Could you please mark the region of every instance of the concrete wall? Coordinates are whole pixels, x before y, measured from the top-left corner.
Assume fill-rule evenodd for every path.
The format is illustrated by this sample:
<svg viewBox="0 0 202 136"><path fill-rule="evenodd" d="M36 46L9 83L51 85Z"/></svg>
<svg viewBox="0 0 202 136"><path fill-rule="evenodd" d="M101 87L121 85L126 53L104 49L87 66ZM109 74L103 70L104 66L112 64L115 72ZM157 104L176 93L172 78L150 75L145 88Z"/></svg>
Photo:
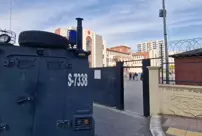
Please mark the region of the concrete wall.
<svg viewBox="0 0 202 136"><path fill-rule="evenodd" d="M159 67L158 67L150 66L152 67L148 67L149 71L150 97L150 111L151 115L157 114L161 114L176 115L190 117L202 117L202 87L200 86L177 85L165 85L159 84Z"/></svg>

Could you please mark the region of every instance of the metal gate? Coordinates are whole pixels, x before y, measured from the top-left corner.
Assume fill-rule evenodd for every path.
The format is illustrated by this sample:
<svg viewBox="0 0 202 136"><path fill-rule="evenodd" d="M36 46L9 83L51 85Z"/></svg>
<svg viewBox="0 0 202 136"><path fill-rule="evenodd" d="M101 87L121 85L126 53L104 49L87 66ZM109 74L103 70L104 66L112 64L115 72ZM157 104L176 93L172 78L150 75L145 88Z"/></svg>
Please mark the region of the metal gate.
<svg viewBox="0 0 202 136"><path fill-rule="evenodd" d="M127 70L123 70L125 69L134 68L134 67L139 68L141 69L143 74L142 88L142 95L137 97L139 97L143 98L142 100L143 106L142 104L143 110L143 115L147 117L150 115L149 92L149 77L148 68L146 67L150 66L150 59L145 59L143 60L139 60L142 64L139 66L130 66L124 65L124 63L129 62L134 62L132 61L127 61L117 62L115 67L114 67L92 68L92 74L90 75L94 75L93 88L91 89L92 91L94 102L97 103L108 106L112 107L116 107L116 108L121 110L125 110L126 98L125 100L124 94L126 91L124 87L124 78ZM135 91L136 86L133 86L132 90L133 88ZM138 61L137 60L133 60L136 61Z"/></svg>
<svg viewBox="0 0 202 136"><path fill-rule="evenodd" d="M123 63L118 61L115 67L108 67L96 68L92 68L92 75L94 75L93 87L92 92L95 104L96 103L112 107L116 107L118 109L123 110L124 108L124 99L123 80Z"/></svg>
<svg viewBox="0 0 202 136"><path fill-rule="evenodd" d="M142 114L147 117L150 115L149 93L149 77L148 68L146 67L150 66L150 59L142 59L140 60L135 60L123 61L124 65L123 65L125 80L122 82L125 82L124 86L125 100L124 98L125 104L125 109L134 112L141 111L142 112L137 114ZM135 81L128 81L130 79L129 74L129 73L133 73L131 79ZM140 75L142 79L141 84L139 83L141 82L136 82L136 81L140 81ZM144 74L143 75L142 77L140 73ZM134 77L135 74L135 79ZM133 84L134 83L136 84ZM140 89L141 88L143 89ZM139 89L141 90L138 90Z"/></svg>

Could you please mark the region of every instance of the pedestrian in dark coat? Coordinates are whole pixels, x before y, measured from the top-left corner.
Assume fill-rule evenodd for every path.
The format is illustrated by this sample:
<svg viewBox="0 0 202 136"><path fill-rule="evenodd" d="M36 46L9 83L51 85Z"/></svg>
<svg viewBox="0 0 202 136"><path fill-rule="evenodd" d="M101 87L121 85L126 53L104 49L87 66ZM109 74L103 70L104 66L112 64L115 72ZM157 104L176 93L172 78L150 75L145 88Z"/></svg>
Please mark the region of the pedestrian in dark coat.
<svg viewBox="0 0 202 136"><path fill-rule="evenodd" d="M141 73L140 79L143 80L143 73Z"/></svg>
<svg viewBox="0 0 202 136"><path fill-rule="evenodd" d="M129 79L130 81L132 77L132 73L129 73Z"/></svg>

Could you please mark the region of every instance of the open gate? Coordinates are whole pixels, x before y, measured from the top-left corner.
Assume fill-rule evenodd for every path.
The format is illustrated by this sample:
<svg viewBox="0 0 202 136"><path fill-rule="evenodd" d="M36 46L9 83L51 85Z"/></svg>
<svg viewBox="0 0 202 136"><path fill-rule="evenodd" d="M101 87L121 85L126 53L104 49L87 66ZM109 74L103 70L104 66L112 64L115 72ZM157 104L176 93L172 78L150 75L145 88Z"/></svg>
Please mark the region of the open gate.
<svg viewBox="0 0 202 136"><path fill-rule="evenodd" d="M137 113L136 109L141 108L142 113L138 113L147 117L150 115L149 98L149 75L148 71L147 66L150 66L150 59L145 59L141 60L137 60L127 61L117 62L115 67L110 67L92 68L91 70L92 74L90 75L94 75L93 86L92 91L94 102L100 104L112 107L114 107L121 110L128 110ZM128 84L128 72L133 68L138 68L143 74L143 80L139 82L141 84L135 84L130 87L130 89L127 88L126 81ZM127 65L125 64L130 63L132 62L139 62L140 65ZM136 91L138 87L143 89L139 90L140 94L135 94L135 90Z"/></svg>
<svg viewBox="0 0 202 136"><path fill-rule="evenodd" d="M124 70L123 76L124 74L124 81L123 79L124 85L124 98L125 110L129 110L129 111L137 113L143 115L147 117L150 116L150 112L149 95L149 75L147 67L150 66L150 59L143 59L139 60L135 60L123 61L123 72ZM141 79L142 77L142 81Z"/></svg>

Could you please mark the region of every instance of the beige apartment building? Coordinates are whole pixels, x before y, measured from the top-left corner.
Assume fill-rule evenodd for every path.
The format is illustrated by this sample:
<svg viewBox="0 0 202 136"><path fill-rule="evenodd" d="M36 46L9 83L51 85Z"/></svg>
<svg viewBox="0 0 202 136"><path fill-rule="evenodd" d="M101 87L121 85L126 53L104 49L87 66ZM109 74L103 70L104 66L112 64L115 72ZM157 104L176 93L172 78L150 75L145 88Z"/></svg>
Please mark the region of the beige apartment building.
<svg viewBox="0 0 202 136"><path fill-rule="evenodd" d="M164 49L164 41L162 40L153 40L155 41L150 41L139 43L137 45L137 51L140 52L146 52L156 49L160 51L161 49L161 44L162 46L163 51Z"/></svg>
<svg viewBox="0 0 202 136"><path fill-rule="evenodd" d="M91 55L89 57L89 63L90 67L102 67L106 66L106 42L104 41L102 36L97 34L94 32L88 29L83 29L83 49L87 51L91 51ZM76 28L72 27L70 27L66 29L63 28L59 28L55 30L55 33L61 35L68 38L69 30L76 30Z"/></svg>
<svg viewBox="0 0 202 136"><path fill-rule="evenodd" d="M137 48L138 52L149 52L149 57L152 58L160 58L162 54L164 59L165 53L165 45L163 40L154 40L152 41L148 41L140 43L137 44ZM160 59L155 59L157 60L152 59L151 61L151 65L154 66L161 66L162 62L162 60Z"/></svg>
<svg viewBox="0 0 202 136"><path fill-rule="evenodd" d="M149 58L149 52L136 52L136 53L131 51L131 48L125 45L122 45L109 48L106 48L106 42L101 35L99 35L92 31L88 29L83 29L83 49L87 51L91 51L91 55L89 57L89 63L90 67L109 67L114 66L116 65L116 61L121 61L138 60L142 59ZM129 72L136 72L141 73L142 71L142 67L141 69L142 63L141 61L133 61L131 62L124 63L124 66L132 66L141 66L138 68L126 68L124 69L126 73ZM68 38L69 30L76 30L76 28L72 27L68 27L70 28L59 28L55 30L55 33L65 37Z"/></svg>
<svg viewBox="0 0 202 136"><path fill-rule="evenodd" d="M141 73L142 71L142 67L141 69L142 63L141 59L144 59L149 58L149 52L132 52L130 47L123 45L119 45L121 46L110 47L112 48L107 48L107 57L106 55L107 61L107 66L109 67L114 66L116 65L116 61L129 61L131 62L124 62L124 66L129 68L124 68L124 71L126 74L130 72L134 72ZM136 60L134 61L130 61L132 60Z"/></svg>
<svg viewBox="0 0 202 136"><path fill-rule="evenodd" d="M131 51L130 47L125 46L121 45L122 46L117 46L109 48L107 48L106 53L106 60L107 58L106 62L107 62L106 66L111 67L109 66L114 66L116 65L116 61L126 61L131 60Z"/></svg>

